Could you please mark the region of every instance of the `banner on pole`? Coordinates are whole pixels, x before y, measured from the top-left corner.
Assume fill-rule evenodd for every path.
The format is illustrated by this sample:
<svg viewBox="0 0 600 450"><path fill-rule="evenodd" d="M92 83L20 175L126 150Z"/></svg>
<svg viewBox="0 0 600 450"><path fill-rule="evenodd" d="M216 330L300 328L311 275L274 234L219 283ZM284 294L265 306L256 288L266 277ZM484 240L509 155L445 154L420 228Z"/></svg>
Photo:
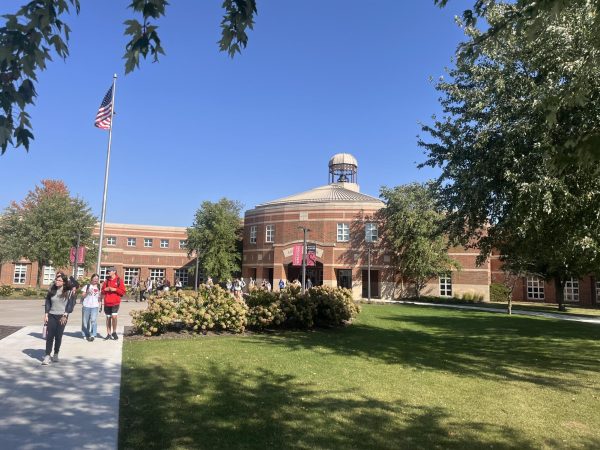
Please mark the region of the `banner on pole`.
<svg viewBox="0 0 600 450"><path fill-rule="evenodd" d="M316 244L307 244L307 260L306 265L309 266L315 266L316 264Z"/></svg>
<svg viewBox="0 0 600 450"><path fill-rule="evenodd" d="M77 263L80 264L85 262L86 248L84 247L78 247ZM76 247L71 247L70 252L70 261L73 265L75 263L75 259Z"/></svg>
<svg viewBox="0 0 600 450"><path fill-rule="evenodd" d="M295 244L293 248L293 252L292 263L293 266L301 266L302 264L303 244Z"/></svg>

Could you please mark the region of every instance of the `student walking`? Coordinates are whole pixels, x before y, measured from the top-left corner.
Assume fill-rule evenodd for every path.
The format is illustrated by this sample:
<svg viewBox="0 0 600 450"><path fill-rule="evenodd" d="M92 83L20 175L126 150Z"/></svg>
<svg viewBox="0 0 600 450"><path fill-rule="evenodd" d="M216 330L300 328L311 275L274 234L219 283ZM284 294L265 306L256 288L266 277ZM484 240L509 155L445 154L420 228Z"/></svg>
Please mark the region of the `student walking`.
<svg viewBox="0 0 600 450"><path fill-rule="evenodd" d="M109 340L111 339L118 340L117 329L117 324L118 312L122 297L126 291L125 285L117 274L116 270L113 266L107 269L109 276L105 281L102 286L101 292L104 299L104 310L106 317L107 335L103 340Z"/></svg>
<svg viewBox="0 0 600 450"><path fill-rule="evenodd" d="M99 310L101 287L98 274L93 274L89 284L83 287L81 291L83 293L82 298L82 333L87 341L93 342L97 334L97 318Z"/></svg>
<svg viewBox="0 0 600 450"><path fill-rule="evenodd" d="M47 327L45 356L41 365L48 365L52 362L56 363L59 362L59 354L64 330L68 320L68 315L73 311L76 298L67 286L68 278L63 274L59 274L56 278L54 283L49 290L46 296L45 303L45 310L44 323ZM53 348L54 346L54 353L51 358Z"/></svg>
<svg viewBox="0 0 600 450"><path fill-rule="evenodd" d="M147 287L147 283L142 280L140 280L139 283L139 301L142 302L145 300L145 294ZM136 299L136 303L138 301L137 297Z"/></svg>

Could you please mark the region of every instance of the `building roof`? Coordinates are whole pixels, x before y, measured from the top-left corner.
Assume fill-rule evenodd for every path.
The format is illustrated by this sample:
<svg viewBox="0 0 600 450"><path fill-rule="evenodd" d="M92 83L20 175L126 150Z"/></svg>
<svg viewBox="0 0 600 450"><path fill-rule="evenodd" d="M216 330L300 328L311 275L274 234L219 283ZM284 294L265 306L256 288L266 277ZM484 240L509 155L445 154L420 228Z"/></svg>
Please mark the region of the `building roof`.
<svg viewBox="0 0 600 450"><path fill-rule="evenodd" d="M256 208L264 207L285 205L286 204L313 204L339 202L348 203L371 203L375 206L383 207L383 202L377 198L343 187L343 185L334 183L316 188L297 194L281 198L257 205Z"/></svg>
<svg viewBox="0 0 600 450"><path fill-rule="evenodd" d="M358 168L358 164L356 158L352 155L348 153L338 153L331 158L329 162L329 168L333 165L352 165Z"/></svg>

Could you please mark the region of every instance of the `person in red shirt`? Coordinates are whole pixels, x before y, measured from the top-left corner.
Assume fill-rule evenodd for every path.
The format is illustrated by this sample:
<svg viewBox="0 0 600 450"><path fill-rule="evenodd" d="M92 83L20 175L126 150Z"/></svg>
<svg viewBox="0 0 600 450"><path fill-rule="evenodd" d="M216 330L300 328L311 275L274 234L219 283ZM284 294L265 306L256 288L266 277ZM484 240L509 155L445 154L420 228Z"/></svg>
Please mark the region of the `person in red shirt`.
<svg viewBox="0 0 600 450"><path fill-rule="evenodd" d="M103 283L101 291L104 303L104 310L106 317L107 335L103 340L110 340L111 338L118 341L117 328L117 324L118 312L121 301L121 297L125 294L126 290L124 284L118 275L114 267L110 267L107 269L109 276Z"/></svg>

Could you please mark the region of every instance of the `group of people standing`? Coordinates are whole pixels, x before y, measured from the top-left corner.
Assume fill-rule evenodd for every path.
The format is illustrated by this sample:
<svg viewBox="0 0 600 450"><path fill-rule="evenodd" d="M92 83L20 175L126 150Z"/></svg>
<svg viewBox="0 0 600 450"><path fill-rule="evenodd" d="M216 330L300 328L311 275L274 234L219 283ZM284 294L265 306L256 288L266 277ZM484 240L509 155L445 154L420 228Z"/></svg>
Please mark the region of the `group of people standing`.
<svg viewBox="0 0 600 450"><path fill-rule="evenodd" d="M156 280L156 281L149 277L145 280L141 280L136 276L132 279L131 286L133 297L136 302L141 302L146 301L147 295L160 292L168 292L171 288L171 283L168 279L162 278ZM177 278L174 285L176 291L182 290L183 285L181 279Z"/></svg>
<svg viewBox="0 0 600 450"><path fill-rule="evenodd" d="M97 334L97 316L103 307L106 320L107 333L103 340L118 340L117 329L118 312L122 298L126 291L126 287L113 266L107 269L108 275L107 279L101 284L97 273L91 276L90 282L80 289L82 308L82 335L89 342L93 342ZM59 353L65 328L68 322L69 316L74 310L79 284L73 277L69 278L62 272L58 272L53 283L48 292L45 299L44 332L46 341L45 356L41 365L59 362Z"/></svg>

